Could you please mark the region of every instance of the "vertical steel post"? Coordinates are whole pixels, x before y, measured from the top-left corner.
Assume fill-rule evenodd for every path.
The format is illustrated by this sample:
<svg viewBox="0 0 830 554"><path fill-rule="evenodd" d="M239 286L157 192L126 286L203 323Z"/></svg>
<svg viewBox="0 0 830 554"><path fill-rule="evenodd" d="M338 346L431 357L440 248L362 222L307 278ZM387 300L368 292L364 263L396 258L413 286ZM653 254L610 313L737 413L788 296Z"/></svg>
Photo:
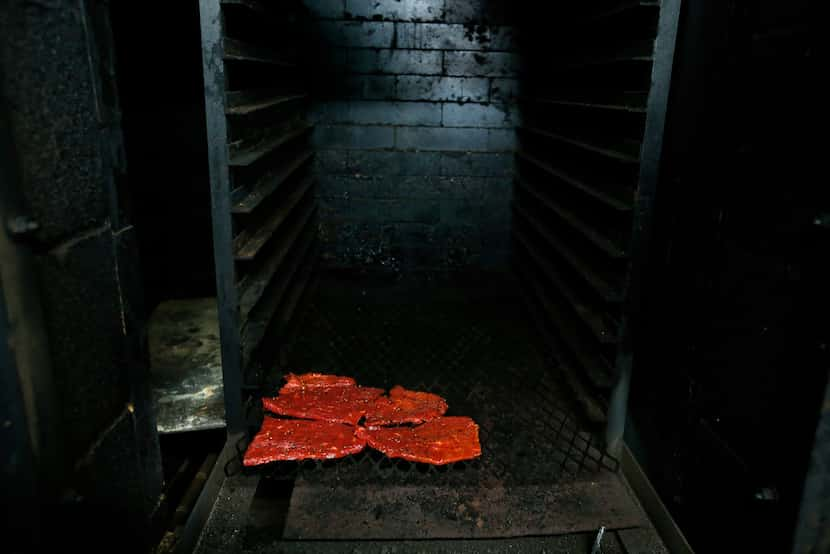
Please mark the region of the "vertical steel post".
<svg viewBox="0 0 830 554"><path fill-rule="evenodd" d="M675 48L682 0L662 0L654 49L650 92L648 97L645 130L640 159L640 170L635 204L630 253L631 261L627 280L622 323L620 329L620 344L615 364L617 369L618 379L611 393L606 434L606 444L610 454L619 455L628 411L628 402L637 330L640 326L644 273L648 259L653 220L654 202L658 181Z"/></svg>
<svg viewBox="0 0 830 554"><path fill-rule="evenodd" d="M200 0L200 13L206 117L214 247L219 325L222 344L221 348L227 429L230 435L244 430L244 417L242 405L242 374L241 337L233 246L233 224L231 212L231 183L227 137L226 104L226 85L224 60L222 8L219 0Z"/></svg>
<svg viewBox="0 0 830 554"><path fill-rule="evenodd" d="M809 466L804 483L801 504L797 520L792 552L796 554L805 554L830 551L830 379L828 379L811 453Z"/></svg>

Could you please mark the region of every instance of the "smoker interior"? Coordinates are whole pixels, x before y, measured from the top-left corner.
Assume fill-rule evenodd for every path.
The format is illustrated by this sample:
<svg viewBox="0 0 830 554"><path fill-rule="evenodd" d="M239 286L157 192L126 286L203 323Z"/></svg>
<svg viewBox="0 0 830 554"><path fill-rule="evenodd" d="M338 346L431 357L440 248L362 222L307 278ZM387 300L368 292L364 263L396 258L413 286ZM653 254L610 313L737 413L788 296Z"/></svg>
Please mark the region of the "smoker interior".
<svg viewBox="0 0 830 554"><path fill-rule="evenodd" d="M235 353L224 374L240 372L242 389L259 395L279 370L296 331L295 316L313 296L319 267L362 274L387 273L404 279L422 274L466 274L472 283L488 271L516 271L521 277L512 290L525 292L543 331L557 347L556 358L583 413L600 426L608 422L611 392L619 377L620 346L629 341L622 302L636 303L638 289L635 232L646 227L666 97L675 19L667 11L662 51L655 47L660 4L641 2L552 10L539 21L500 3L471 3L463 16L447 8L427 23L401 9L374 7L363 16L315 4L294 3L273 11L243 1L201 7L208 140L214 190L213 217L220 313L230 305L235 313L223 324L223 346ZM556 56L549 60L537 39L549 28L555 31ZM214 44L223 46L223 64L216 65ZM650 114L655 138L645 137L646 121ZM662 73L652 69L660 55ZM624 416L624 406L617 406L617 420Z"/></svg>
<svg viewBox="0 0 830 554"><path fill-rule="evenodd" d="M498 538L595 532L600 526L654 531L619 474L620 461L608 453L607 428L632 257L629 252L635 194L640 184L640 151L643 146L648 102L660 107L660 91L652 93L653 69L659 2L606 2L580 8L537 7L526 12L503 2L390 2L369 6L321 2L206 1L177 4L155 30L160 40L136 50L143 36L130 25L136 10L125 6L114 9L114 32L121 56L126 146L135 171L130 184L139 223L157 420L170 479L193 436L225 423L236 454L217 463L229 479L219 501L246 503L234 523L251 548L278 540ZM371 450L341 460L276 464L243 470L241 455L264 417L259 398L275 394L287 372L322 371L352 376L366 386L427 390L447 398L451 415L469 415L480 425L481 459L438 467L393 460ZM201 548L230 531L212 516ZM158 138L159 121L178 119L177 132ZM201 450L190 465L200 466L218 458ZM189 128L203 130L204 142L180 137ZM165 239L179 232L191 249ZM193 47L197 23L201 31L201 54ZM154 170L159 163L172 167L163 178ZM164 212L155 211L160 193L166 199ZM178 44L176 59L161 53ZM193 66L203 68L202 80L194 79ZM161 91L150 75L168 83ZM210 206L203 186L210 181ZM671 47L662 56L671 66Z"/></svg>
<svg viewBox="0 0 830 554"><path fill-rule="evenodd" d="M636 192L642 187L640 149L659 153L659 141L645 144L647 106L654 105L652 126L660 130L667 89L651 85L668 78L675 20L667 7L663 52L655 49L660 3L603 3L582 8L544 8L544 18L499 2L384 3L338 7L338 3L298 2L272 7L256 2L200 2L214 244L228 431L243 432L223 470L250 496L236 523L249 549L280 540L496 538L593 532L599 527L653 529L619 474L619 460L608 453L608 421L625 413L610 414L612 390L619 378L618 355L623 329L622 301L632 293L630 245ZM341 460L275 464L243 470L241 454L264 417L259 398L275 394L287 372L322 371L353 376L360 384L388 389L396 384L445 396L452 415L469 415L480 425L481 459L438 467L393 460L370 450ZM215 537L228 532L214 520L204 537ZM662 54L663 74L651 71ZM551 31L556 57L547 55Z"/></svg>
<svg viewBox="0 0 830 554"><path fill-rule="evenodd" d="M589 551L600 527L607 528L602 551L661 551L652 522L673 551L688 551L672 517L698 551L827 551L827 401L827 342L820 312L826 284L827 192L811 172L819 142L803 131L818 111L814 1L630 0L531 3L499 0L186 0L167 2L0 2L0 226L0 447L9 552L45 550L53 539L83 549L181 551L265 551ZM367 386L424 388L448 397L452 414L472 416L480 424L484 456L441 468L398 462L371 451L340 460L241 468L241 456L265 416L259 399L276 392L286 372L310 370L354 375Z"/></svg>
<svg viewBox="0 0 830 554"><path fill-rule="evenodd" d="M311 300L298 318L296 336L285 352L284 366L296 371L320 368L355 377L362 384L386 388L399 384L411 389L431 391L447 399L451 414L471 416L480 426L481 458L440 467L391 459L371 449L340 460L277 463L241 471L233 459L230 478L223 489L200 543L200 553L236 549L248 552L277 547L304 548L293 541L310 539L318 550L336 552L383 547L359 541L428 540L453 551L453 540L482 539L496 542L486 548L506 548L498 540L512 536L521 552L557 545L577 549L595 539L597 523L608 528L605 549L623 548L615 530L625 529L645 537L658 552L663 548L643 511L618 473L619 461L608 455L557 370L557 364L536 329L518 291L518 281L508 274L424 278L384 278L324 273ZM262 393L275 394L281 383L276 371ZM528 536L571 537L537 542L522 540ZM318 541L336 541L323 547Z"/></svg>

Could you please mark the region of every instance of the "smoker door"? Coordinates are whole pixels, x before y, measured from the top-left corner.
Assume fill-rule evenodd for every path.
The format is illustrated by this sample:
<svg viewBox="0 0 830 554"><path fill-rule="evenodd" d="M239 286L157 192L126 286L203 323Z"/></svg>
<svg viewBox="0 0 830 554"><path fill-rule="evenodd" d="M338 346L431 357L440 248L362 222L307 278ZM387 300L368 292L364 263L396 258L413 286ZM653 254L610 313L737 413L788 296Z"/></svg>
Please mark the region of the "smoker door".
<svg viewBox="0 0 830 554"><path fill-rule="evenodd" d="M317 253L315 226L316 205L311 170L312 151L309 146L310 125L303 119L308 102L297 45L301 2L270 3L258 0L200 0L200 12L215 259L227 425L229 433L241 432L245 425L244 391L259 389L270 367L259 360L272 359L284 342L293 316L309 289Z"/></svg>
<svg viewBox="0 0 830 554"><path fill-rule="evenodd" d="M517 264L542 326L555 343L562 372L590 419L607 424L607 443L612 450L621 443L641 293L642 270L646 261L681 0L631 2L613 1L549 7L546 16L537 15L526 25L527 73L519 139L514 206L514 239ZM562 23L552 31L550 21Z"/></svg>
<svg viewBox="0 0 830 554"><path fill-rule="evenodd" d="M827 326L822 323L827 307L830 190L818 179L822 144L811 131L820 124L815 115L824 98L817 85L821 74L815 52L820 35L817 3L808 1L731 3L711 0L686 4L676 59L663 177L670 186L661 188L649 279L646 324L641 333L649 347L637 355L630 417L640 446L639 459L648 459L650 478L697 550L830 552L828 477L827 404L824 399L828 372ZM730 531L748 524L764 533L737 537ZM793 524L803 497L800 530L793 547ZM815 425L823 406L825 419ZM803 480L810 462L808 482Z"/></svg>

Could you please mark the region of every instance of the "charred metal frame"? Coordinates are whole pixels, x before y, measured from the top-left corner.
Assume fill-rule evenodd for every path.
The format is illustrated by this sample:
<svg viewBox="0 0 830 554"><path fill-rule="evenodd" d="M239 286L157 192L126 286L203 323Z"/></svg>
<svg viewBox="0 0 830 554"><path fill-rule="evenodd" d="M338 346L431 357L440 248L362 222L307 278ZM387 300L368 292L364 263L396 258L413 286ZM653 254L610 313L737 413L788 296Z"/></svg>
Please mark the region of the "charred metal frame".
<svg viewBox="0 0 830 554"><path fill-rule="evenodd" d="M654 201L659 180L665 125L682 0L662 0L655 43L652 70L652 81L647 103L646 125L640 158L640 171L635 201L630 251L631 259L624 297L623 315L620 328L620 342L615 362L618 378L610 396L606 434L606 444L611 454L620 455L628 408L628 399L638 330L641 325L641 306L644 294L643 288L644 274L648 263L654 215Z"/></svg>
<svg viewBox="0 0 830 554"><path fill-rule="evenodd" d="M245 428L242 401L243 370L242 366L239 303L234 260L231 188L227 137L226 104L222 10L220 0L200 0L199 6L202 35L202 51L209 164L219 326L222 345L221 350L226 424L229 435L240 432Z"/></svg>
<svg viewBox="0 0 830 554"><path fill-rule="evenodd" d="M222 478L221 469L239 455L234 446L243 436L245 421L243 398L244 387L240 303L234 257L231 178L229 169L227 109L225 82L222 5L234 3L255 8L262 6L254 0L199 0L202 35L202 50L208 135L216 276L228 438L226 447L194 512L196 521L207 516L209 498L215 497L216 485ZM630 263L625 281L622 316L615 364L616 380L611 391L605 435L607 450L614 455L620 455L627 416L630 383L642 321L641 305L646 294L643 287L651 247L656 193L658 185L675 50L683 0L661 0L651 73L651 84L646 106L646 118L631 230ZM816 543L818 539L816 525L809 519L819 504L816 495L826 478L827 424L825 413L818 430L812 470L805 485L805 493L796 544Z"/></svg>
<svg viewBox="0 0 830 554"><path fill-rule="evenodd" d="M245 431L247 421L245 403L247 392L259 390L264 371L259 361L275 359L270 346L283 347L297 308L307 296L316 260L314 216L317 208L313 193L314 179L308 172L313 154L305 144L313 126L304 121L304 111L282 109L308 97L288 89L297 85L298 66L294 50L272 50L236 38L246 18L261 18L263 14L286 14L286 23L291 13L269 10L268 3L255 0L199 0L202 52L218 310L227 426L229 435ZM283 73L251 72L261 78L243 85L228 81L236 67L227 64L263 64ZM248 115L261 112L265 115L253 124ZM278 37L265 36L259 29L260 40Z"/></svg>
<svg viewBox="0 0 830 554"><path fill-rule="evenodd" d="M798 554L804 554L814 552L826 552L830 546L830 380L828 380L816 430L815 439L810 456L810 462L804 482L802 499L796 526L792 552Z"/></svg>
<svg viewBox="0 0 830 554"><path fill-rule="evenodd" d="M225 84L221 5L219 0L200 0L199 7L202 38L202 52L211 197L219 327L220 331L223 385L227 439L195 503L176 544L175 552L192 552L207 521L225 477L224 468L235 456L237 443L244 438L245 423L243 410L242 387L243 382L238 297L233 251L233 232L231 212L231 196L228 157Z"/></svg>
<svg viewBox="0 0 830 554"><path fill-rule="evenodd" d="M200 535L206 524L225 478L225 467L236 458L237 443L245 439L244 433L229 434L222 450L219 454L187 519L181 534L178 538L175 547L175 552L183 554L193 552L199 539Z"/></svg>

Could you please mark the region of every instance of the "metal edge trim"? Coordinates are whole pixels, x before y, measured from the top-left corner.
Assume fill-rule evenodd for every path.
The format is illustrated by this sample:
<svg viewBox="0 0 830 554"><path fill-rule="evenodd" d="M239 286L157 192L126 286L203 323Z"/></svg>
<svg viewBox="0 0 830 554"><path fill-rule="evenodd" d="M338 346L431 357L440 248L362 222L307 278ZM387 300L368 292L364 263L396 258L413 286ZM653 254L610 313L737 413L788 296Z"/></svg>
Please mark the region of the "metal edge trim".
<svg viewBox="0 0 830 554"><path fill-rule="evenodd" d="M621 450L620 461L623 475L666 546L674 554L695 554L682 531L673 518L646 474L644 470L626 444L623 442Z"/></svg>

